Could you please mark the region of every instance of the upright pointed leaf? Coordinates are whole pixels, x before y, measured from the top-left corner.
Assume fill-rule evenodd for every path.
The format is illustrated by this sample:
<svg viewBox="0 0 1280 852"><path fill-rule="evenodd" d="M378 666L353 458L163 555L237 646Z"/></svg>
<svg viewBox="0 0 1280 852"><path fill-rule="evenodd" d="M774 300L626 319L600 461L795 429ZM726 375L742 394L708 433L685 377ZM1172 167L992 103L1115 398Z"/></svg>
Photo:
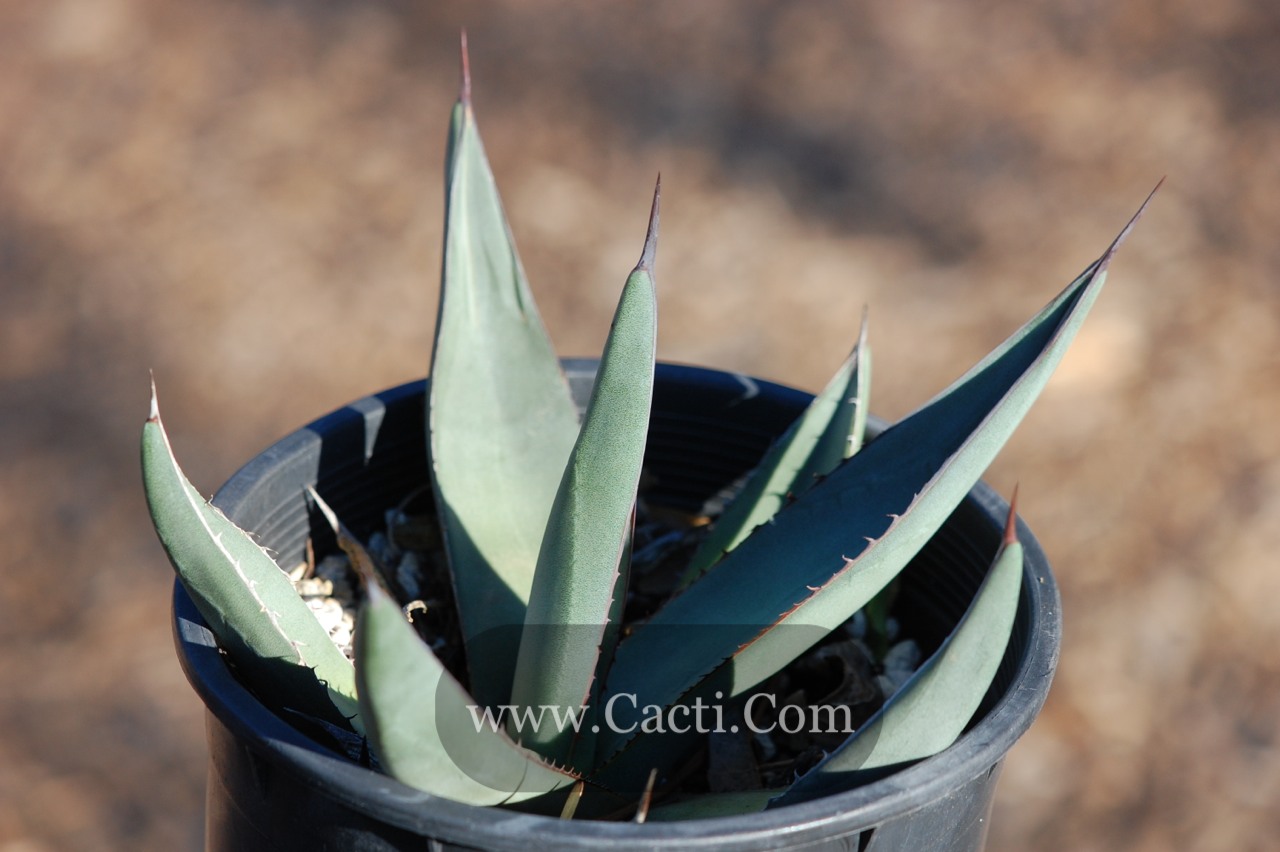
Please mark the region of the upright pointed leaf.
<svg viewBox="0 0 1280 852"><path fill-rule="evenodd" d="M498 718L485 715L486 710L454 679L407 622L399 606L374 581L367 584L368 595L357 622L355 649L361 711L378 759L390 775L409 785L441 797L475 805L493 805L523 802L572 786L577 778L540 761L537 756L513 743L503 732Z"/></svg>
<svg viewBox="0 0 1280 852"><path fill-rule="evenodd" d="M642 260L625 282L579 434L557 493L538 560L513 682L512 703L525 707L584 707L588 703L617 583L619 563L628 540L648 429L653 386L656 333L656 303L653 276L658 220L658 195L656 191ZM589 760L591 733L546 726L526 733L523 741L557 762Z"/></svg>
<svg viewBox="0 0 1280 852"><path fill-rule="evenodd" d="M868 414L872 363L868 335L868 319L864 310L857 343L850 357L854 363L854 371L847 384L845 393L814 448L802 474L812 481L828 474L844 460L853 456L864 444Z"/></svg>
<svg viewBox="0 0 1280 852"><path fill-rule="evenodd" d="M758 526L768 522L787 502L813 485L819 477L826 475L861 444L866 422L865 404L870 373L869 352L866 345L865 317L859 342L821 393L816 396L790 429L773 444L697 549L680 581L681 588L693 582L742 541Z"/></svg>
<svg viewBox="0 0 1280 852"><path fill-rule="evenodd" d="M219 641L251 687L277 707L286 707L360 730L353 669L275 561L245 533L202 498L178 466L161 421L153 388L151 413L141 436L143 479L154 526L184 587Z"/></svg>
<svg viewBox="0 0 1280 852"><path fill-rule="evenodd" d="M1011 505L1004 544L963 618L941 646L872 718L771 805L784 805L843 790L876 777L876 771L899 767L933 755L950 746L959 737L978 708L998 670L1013 627L1023 572L1023 550L1015 535L1016 510Z"/></svg>
<svg viewBox="0 0 1280 852"><path fill-rule="evenodd" d="M781 512L620 644L608 684L610 695L636 695L620 708L669 705L711 685L731 696L739 694L776 672L864 605L909 562L952 512L981 475L1034 401L1074 336L1102 286L1107 265L1132 222L1105 255L1008 340L932 402L889 429ZM603 745L615 751L626 745L627 735L612 733ZM619 772L633 776L637 768L621 762ZM627 717L614 727L627 728ZM697 637L702 647L689 647Z"/></svg>
<svg viewBox="0 0 1280 852"><path fill-rule="evenodd" d="M441 298L429 393L429 445L434 485L466 643L473 690L488 704L507 697L526 604L548 512L577 431L577 411L529 291L476 126L465 82L463 97L454 109L447 163L446 230Z"/></svg>

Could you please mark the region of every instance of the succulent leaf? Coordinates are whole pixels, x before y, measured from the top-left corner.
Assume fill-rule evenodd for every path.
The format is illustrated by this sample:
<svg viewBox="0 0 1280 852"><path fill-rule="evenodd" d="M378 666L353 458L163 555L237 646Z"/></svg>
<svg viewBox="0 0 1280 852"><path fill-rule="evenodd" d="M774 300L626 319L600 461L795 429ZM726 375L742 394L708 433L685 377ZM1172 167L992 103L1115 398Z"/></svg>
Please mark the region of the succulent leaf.
<svg viewBox="0 0 1280 852"><path fill-rule="evenodd" d="M582 424L552 508L534 578L512 689L512 703L518 706L586 707L589 701L619 575L619 566L629 538L650 416L656 340L656 303L653 272L658 220L658 196L656 191L643 258L625 283ZM556 762L567 762L576 738L583 742L573 761L590 757L590 733L544 727L522 740Z"/></svg>
<svg viewBox="0 0 1280 852"><path fill-rule="evenodd" d="M807 478L810 484L835 469L838 464L854 455L864 443L868 416L872 361L868 337L868 318L864 309L858 340L850 357L854 363L854 372L834 414L819 439L806 465L806 470L797 484L804 483Z"/></svg>
<svg viewBox="0 0 1280 852"><path fill-rule="evenodd" d="M610 694L638 696L623 706L670 705L713 687L733 697L777 671L850 616L893 579L942 524L981 475L1034 401L1074 336L1102 286L1107 265L1132 222L1106 253L1038 314L953 385L920 410L890 428L781 512L620 643L607 687ZM624 747L629 735L609 731L600 746L616 753ZM616 771L631 777L638 768L623 760Z"/></svg>
<svg viewBox="0 0 1280 852"><path fill-rule="evenodd" d="M153 386L150 417L144 426L141 451L144 486L154 526L184 587L217 638L252 687L278 707L287 707L360 731L353 666L338 649L276 562L252 539L203 498L185 477L175 458L160 417Z"/></svg>
<svg viewBox="0 0 1280 852"><path fill-rule="evenodd" d="M1023 549L1016 537L1016 495L1010 508L1005 540L981 586L959 623L939 648L869 721L770 805L779 806L843 790L875 777L878 771L903 766L935 754L950 746L960 735L979 706L997 672L1012 631L1023 574Z"/></svg>
<svg viewBox="0 0 1280 852"><path fill-rule="evenodd" d="M790 429L773 444L759 464L752 470L742 488L718 519L691 559L680 581L681 588L696 580L747 537L756 527L769 521L789 500L805 491L861 446L866 426L866 405L870 373L870 354L866 342L866 320L865 315L858 343L821 393L816 396Z"/></svg>
<svg viewBox="0 0 1280 852"><path fill-rule="evenodd" d="M634 509L628 522L627 533L611 595L611 600L599 647L599 651L587 705L589 709L589 720L591 725L601 724L605 681L620 639L630 583L635 527ZM590 725L587 738L580 738L574 747L572 765L585 767L594 765L596 738Z"/></svg>
<svg viewBox="0 0 1280 852"><path fill-rule="evenodd" d="M442 282L427 398L427 447L433 488L471 680L469 691L418 637L365 551L313 490L312 494L365 583L352 666L266 551L201 497L177 465L154 400L142 437L142 472L154 525L180 580L245 680L267 703L366 734L389 774L430 794L474 805L499 805L565 817L615 815L646 777L636 822L749 813L845 789L945 749L960 735L987 692L1009 640L1023 576L1012 505L1004 543L964 616L939 649L874 717L790 789L706 795L647 811L658 777L666 782L704 731L663 726L652 710L699 708L739 697L792 662L861 608L881 627L899 574L951 515L1000 450L1048 381L1103 286L1109 262L1147 203L1100 258L1012 336L932 400L864 446L871 363L865 314L856 347L826 387L768 452L697 550L671 599L620 639L640 478L653 394L656 318L654 279L659 191L655 192L643 254L625 284L582 423L533 300L473 115L464 32L462 89L449 127Z"/></svg>
<svg viewBox="0 0 1280 852"><path fill-rule="evenodd" d="M436 496L462 624L473 690L486 704L504 701L508 694L526 605L548 513L577 432L578 414L529 290L476 125L464 81L464 96L454 108L446 166L447 188L443 281L429 392L429 448Z"/></svg>
<svg viewBox="0 0 1280 852"><path fill-rule="evenodd" d="M648 820L654 822L667 822L735 816L764 811L771 800L780 794L780 790L752 790L740 792L707 793L654 808L648 815Z"/></svg>
<svg viewBox="0 0 1280 852"><path fill-rule="evenodd" d="M400 607L380 586L375 577L366 577L367 596L357 621L355 648L360 708L379 761L392 776L409 785L439 796L474 805L512 804L538 798L573 785L577 777L541 761L536 755L518 746L506 736L497 717L489 715L441 663L406 620Z"/></svg>

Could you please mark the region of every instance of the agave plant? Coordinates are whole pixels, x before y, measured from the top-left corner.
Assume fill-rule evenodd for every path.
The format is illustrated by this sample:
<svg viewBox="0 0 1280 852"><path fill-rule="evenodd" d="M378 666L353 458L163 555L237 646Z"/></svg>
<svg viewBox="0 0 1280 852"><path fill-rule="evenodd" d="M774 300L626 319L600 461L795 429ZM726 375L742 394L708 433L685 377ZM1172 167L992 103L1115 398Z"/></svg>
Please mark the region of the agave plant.
<svg viewBox="0 0 1280 852"><path fill-rule="evenodd" d="M464 82L449 131L443 284L429 384L428 443L435 506L454 593L469 682L456 679L411 626L361 546L315 494L364 581L352 663L339 651L272 557L207 503L181 473L153 402L142 441L144 480L154 525L181 580L245 682L273 706L307 714L364 738L382 769L411 786L465 803L597 817L629 803L687 759L702 732L645 723L656 715L687 719L700 708L738 703L881 595L972 488L1039 393L1098 295L1109 262L1132 222L1105 254L1020 329L937 397L869 442L865 438L870 370L865 318L851 353L822 392L765 456L700 543L668 601L622 634L633 530L653 389L656 316L654 277L660 196L656 190L640 261L625 282L589 402L580 416L534 306L475 123L464 56ZM844 789L947 748L967 726L997 671L1014 619L1024 565L1010 510L1008 531L986 579L954 631L877 713L788 788L698 797L665 811L668 819L757 810ZM513 721L529 708L550 712L553 722L529 729Z"/></svg>

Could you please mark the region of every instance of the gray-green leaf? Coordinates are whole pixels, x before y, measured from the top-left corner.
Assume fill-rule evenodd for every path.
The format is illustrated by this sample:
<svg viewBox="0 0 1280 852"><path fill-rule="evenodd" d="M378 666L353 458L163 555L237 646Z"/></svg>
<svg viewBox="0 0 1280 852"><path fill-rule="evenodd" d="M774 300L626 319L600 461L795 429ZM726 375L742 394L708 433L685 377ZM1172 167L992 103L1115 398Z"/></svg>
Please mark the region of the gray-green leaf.
<svg viewBox="0 0 1280 852"><path fill-rule="evenodd" d="M648 428L653 387L656 334L656 303L653 274L658 222L658 195L656 191L643 256L625 283L579 434L558 490L538 560L512 688L512 703L525 707L580 707L588 704L617 584L619 566L629 534ZM544 727L523 739L545 756L559 762L588 763L591 755L592 733Z"/></svg>
<svg viewBox="0 0 1280 852"><path fill-rule="evenodd" d="M931 403L889 429L782 511L620 644L608 684L609 694L638 696L621 707L667 706L714 689L731 696L742 693L787 664L861 607L898 574L942 524L981 475L1032 404L1066 350L1103 284L1106 268L1130 224L1108 251L1035 317ZM640 769L624 751L612 772L632 784ZM620 751L629 737L618 733L601 746ZM643 748L635 753L651 763L653 757ZM625 729L633 719L626 717L616 725Z"/></svg>
<svg viewBox="0 0 1280 852"><path fill-rule="evenodd" d="M447 202L442 291L429 390L429 446L437 503L457 597L473 690L487 704L507 699L525 610L548 513L578 429L577 412L528 288L464 87L464 96L454 109L447 162Z"/></svg>
<svg viewBox="0 0 1280 852"><path fill-rule="evenodd" d="M864 310L857 343L851 355L854 371L847 384L846 391L815 447L797 485L804 483L805 473L810 485L819 477L827 475L842 461L853 456L864 444L868 416L872 360L868 337L868 319Z"/></svg>
<svg viewBox="0 0 1280 852"><path fill-rule="evenodd" d="M371 578L367 578L367 597L357 621L355 649L361 711L378 759L390 775L409 785L441 797L476 805L512 804L534 799L572 785L577 778L540 761L537 756L513 743L502 731L502 721L478 703L448 671L407 622L399 605Z"/></svg>
<svg viewBox="0 0 1280 852"><path fill-rule="evenodd" d="M1016 503L1010 507L1005 540L977 594L959 623L939 648L871 719L770 806L784 805L847 789L875 776L874 771L905 765L936 754L954 743L977 710L998 670L1015 621L1023 571L1023 549L1015 537Z"/></svg>
<svg viewBox="0 0 1280 852"><path fill-rule="evenodd" d="M775 789L703 794L654 808L648 815L648 822L667 822L724 817L763 812L773 797L779 796L780 791Z"/></svg>
<svg viewBox="0 0 1280 852"><path fill-rule="evenodd" d="M204 500L186 478L177 463L161 421L153 387L151 413L142 434L142 468L147 499L155 528L181 581L206 622L250 685L278 707L286 707L360 730L353 669L275 561L245 533Z"/></svg>
<svg viewBox="0 0 1280 852"><path fill-rule="evenodd" d="M870 354L866 344L866 322L865 315L858 343L822 392L815 397L800 417L770 448L697 549L680 581L681 588L693 582L742 541L759 525L767 522L791 499L805 491L861 446L866 424L866 399L869 387Z"/></svg>

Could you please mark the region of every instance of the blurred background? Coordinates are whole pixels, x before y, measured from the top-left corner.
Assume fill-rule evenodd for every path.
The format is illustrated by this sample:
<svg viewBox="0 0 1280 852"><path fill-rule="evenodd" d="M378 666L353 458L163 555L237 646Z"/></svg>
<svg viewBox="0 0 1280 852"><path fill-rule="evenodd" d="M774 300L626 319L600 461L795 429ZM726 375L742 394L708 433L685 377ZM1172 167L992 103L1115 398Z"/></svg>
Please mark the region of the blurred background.
<svg viewBox="0 0 1280 852"><path fill-rule="evenodd" d="M897 419L944 387L1097 258L1162 175L1168 182L1113 266L1109 283L1070 355L987 479L1006 494L1020 481L1022 511L1053 559L1065 600L1066 637L1060 673L1042 717L1006 762L989 849L1240 850L1272 848L1280 823L1280 420L1280 239L1280 7L1265 1L870 3L866 2L359 2L355 0L49 0L0 3L0 766L0 852L199 849L204 779L203 708L177 668L169 632L171 572L148 524L137 471L137 442L153 370L173 442L191 477L206 494L277 436L357 396L426 374L437 295L445 128L457 85L458 29L469 28L477 114L543 316L562 354L598 353L622 281L639 254L654 176L663 173L660 355L818 389L850 347L867 304L876 363L873 410Z"/></svg>

